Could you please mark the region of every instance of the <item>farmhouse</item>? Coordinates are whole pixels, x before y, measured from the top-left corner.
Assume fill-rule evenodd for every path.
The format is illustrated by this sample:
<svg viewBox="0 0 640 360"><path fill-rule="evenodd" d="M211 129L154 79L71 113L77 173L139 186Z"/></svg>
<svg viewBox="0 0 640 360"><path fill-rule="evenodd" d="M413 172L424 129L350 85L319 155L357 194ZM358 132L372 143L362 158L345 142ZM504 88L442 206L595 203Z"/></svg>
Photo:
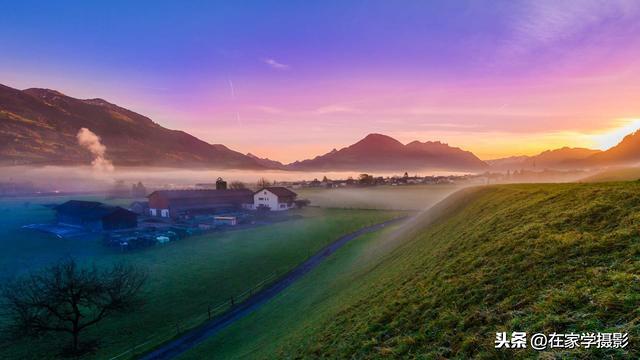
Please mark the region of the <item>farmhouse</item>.
<svg viewBox="0 0 640 360"><path fill-rule="evenodd" d="M134 228L137 226L137 214L120 207L107 205L99 202L71 200L55 207L57 220L59 224L81 227L95 231Z"/></svg>
<svg viewBox="0 0 640 360"><path fill-rule="evenodd" d="M149 196L149 212L151 216L170 218L200 214L213 213L244 208L249 208L253 202L253 191L246 189L214 189L209 190L161 190L153 192Z"/></svg>
<svg viewBox="0 0 640 360"><path fill-rule="evenodd" d="M253 194L253 200L252 209L258 209L265 208L274 211L278 211L289 210L295 206L294 202L297 196L296 193L284 187L264 187Z"/></svg>

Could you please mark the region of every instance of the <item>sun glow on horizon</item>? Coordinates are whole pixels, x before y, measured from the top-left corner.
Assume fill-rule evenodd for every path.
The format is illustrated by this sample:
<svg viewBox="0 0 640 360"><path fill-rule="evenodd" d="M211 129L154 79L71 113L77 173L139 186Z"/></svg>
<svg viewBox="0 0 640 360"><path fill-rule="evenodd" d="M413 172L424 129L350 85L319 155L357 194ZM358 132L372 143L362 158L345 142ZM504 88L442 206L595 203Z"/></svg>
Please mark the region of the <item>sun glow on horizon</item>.
<svg viewBox="0 0 640 360"><path fill-rule="evenodd" d="M640 129L640 118L633 118L629 119L621 119L616 122L620 125L604 133L592 136L594 141L596 149L602 150L606 150L616 145L622 141L625 136L629 135L634 133Z"/></svg>

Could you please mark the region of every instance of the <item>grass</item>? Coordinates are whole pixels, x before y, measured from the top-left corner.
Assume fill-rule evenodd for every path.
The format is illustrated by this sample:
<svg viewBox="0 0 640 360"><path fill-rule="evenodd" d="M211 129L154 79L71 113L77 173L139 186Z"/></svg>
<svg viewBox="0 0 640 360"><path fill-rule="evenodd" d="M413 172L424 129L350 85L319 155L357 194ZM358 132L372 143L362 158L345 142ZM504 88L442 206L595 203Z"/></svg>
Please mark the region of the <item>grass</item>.
<svg viewBox="0 0 640 360"><path fill-rule="evenodd" d="M438 184L436 185L380 186L356 188L334 188L330 189L322 188L313 188L297 189L300 198L305 198L310 200L312 205L324 207L341 208L382 209L421 210L436 203L460 188L460 185Z"/></svg>
<svg viewBox="0 0 640 360"><path fill-rule="evenodd" d="M84 335L84 339L100 339L100 349L90 357L108 359L150 339L148 346L152 346L205 319L208 306L223 303L275 273L283 273L338 237L362 227L398 216L398 212L364 210L304 209L302 219L253 229L211 234L187 239L141 251L123 254L93 252L84 259L106 264L122 260L140 265L149 269L150 276L143 293L147 303L143 310L137 313L107 320ZM1 358L30 359L55 358L60 345L69 340L64 337L49 336L41 339L5 343L0 346ZM47 216L41 214L37 221L45 220ZM129 353L121 358L130 358L135 353ZM79 247L88 246L80 242Z"/></svg>
<svg viewBox="0 0 640 360"><path fill-rule="evenodd" d="M640 183L623 183L519 185L505 185L468 189L454 195L404 228L399 237L373 236L357 241L335 254L332 259L251 316L240 321L184 356L188 358L358 358L455 358L459 359L562 358L596 359L607 358L640 358L637 342L640 331ZM558 332L629 332L630 344L626 349L586 349L545 351L493 349L497 331Z"/></svg>
<svg viewBox="0 0 640 360"><path fill-rule="evenodd" d="M605 170L598 173L594 175L588 177L582 180L584 182L604 182L623 181L640 180L640 167L625 167L623 168L617 168Z"/></svg>

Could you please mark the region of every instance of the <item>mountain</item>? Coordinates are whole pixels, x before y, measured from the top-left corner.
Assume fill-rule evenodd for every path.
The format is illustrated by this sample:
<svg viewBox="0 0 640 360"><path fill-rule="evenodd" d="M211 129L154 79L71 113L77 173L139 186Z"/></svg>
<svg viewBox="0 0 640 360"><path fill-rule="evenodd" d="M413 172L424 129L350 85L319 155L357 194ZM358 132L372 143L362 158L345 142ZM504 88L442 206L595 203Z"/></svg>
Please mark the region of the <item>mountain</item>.
<svg viewBox="0 0 640 360"><path fill-rule="evenodd" d="M251 153L248 153L245 155L253 159L259 164L267 168L272 169L276 169L285 170L286 166L280 162L266 158L261 158Z"/></svg>
<svg viewBox="0 0 640 360"><path fill-rule="evenodd" d="M629 165L633 165L640 162L640 130L639 130L624 137L622 141L615 146L603 152L593 155L586 159L585 163L592 166Z"/></svg>
<svg viewBox="0 0 640 360"><path fill-rule="evenodd" d="M78 144L77 133L82 128L86 128L100 137L102 143L106 148L106 157L116 165L135 166L204 167L250 169L262 169L266 168L253 158L232 150L222 145L207 143L185 132L164 128L146 117L108 102L102 99L92 99L82 100L67 96L57 91L46 89L28 89L23 91L0 85L0 164L46 164L67 165L90 164L94 157L90 152Z"/></svg>
<svg viewBox="0 0 640 360"><path fill-rule="evenodd" d="M514 156L505 158L485 161L494 169L499 170L540 169L566 169L580 167L585 160L594 155L601 153L602 151L583 148L576 148L564 147L559 149L545 151L535 156Z"/></svg>
<svg viewBox="0 0 640 360"><path fill-rule="evenodd" d="M352 145L339 150L335 149L328 153L314 158L289 164L288 168L294 170L327 171L338 171L342 170L357 171L420 171L429 169L466 171L486 169L488 165L470 152L438 142L424 142L414 141L406 145L388 136L379 134L369 134L363 139Z"/></svg>

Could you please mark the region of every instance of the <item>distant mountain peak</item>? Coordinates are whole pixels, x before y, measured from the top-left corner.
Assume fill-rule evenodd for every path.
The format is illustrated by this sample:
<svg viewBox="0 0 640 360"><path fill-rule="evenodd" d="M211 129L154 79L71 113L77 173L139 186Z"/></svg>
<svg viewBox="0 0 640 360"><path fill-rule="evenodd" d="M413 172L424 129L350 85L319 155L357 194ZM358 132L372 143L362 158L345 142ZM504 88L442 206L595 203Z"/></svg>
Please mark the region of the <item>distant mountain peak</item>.
<svg viewBox="0 0 640 360"><path fill-rule="evenodd" d="M451 170L475 170L485 168L489 166L470 152L449 146L440 142L426 142L414 141L406 145L387 135L372 132L354 144L307 160L292 163L288 166L297 170L340 170L363 171L409 171L430 169Z"/></svg>

